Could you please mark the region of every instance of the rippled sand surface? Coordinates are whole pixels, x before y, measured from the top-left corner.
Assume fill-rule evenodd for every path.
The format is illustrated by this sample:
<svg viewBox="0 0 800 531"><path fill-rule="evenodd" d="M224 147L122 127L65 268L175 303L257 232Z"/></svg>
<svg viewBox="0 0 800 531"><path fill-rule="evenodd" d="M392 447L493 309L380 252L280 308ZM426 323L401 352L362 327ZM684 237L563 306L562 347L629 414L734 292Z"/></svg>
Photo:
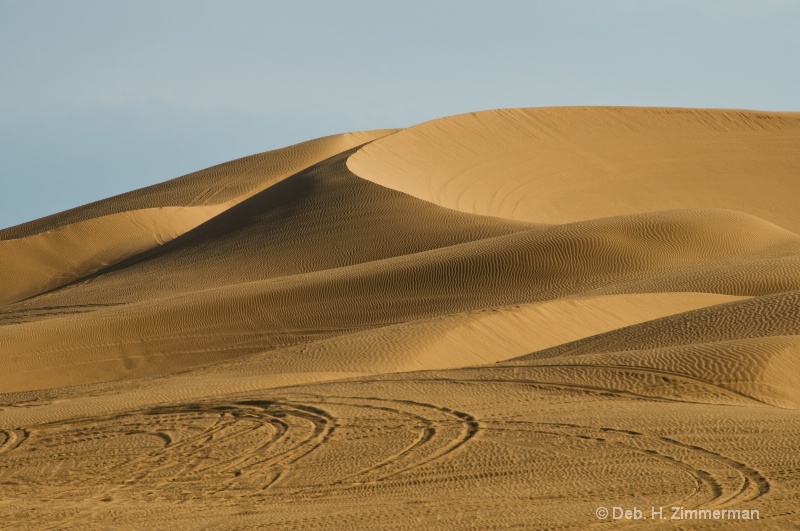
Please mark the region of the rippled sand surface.
<svg viewBox="0 0 800 531"><path fill-rule="evenodd" d="M545 108L489 111L443 118L405 129L348 133L261 153L4 230L0 232L0 524L16 529L579 529L611 522L620 510L643 511L634 526L794 528L800 521L800 113L648 108ZM673 520L673 506L684 509L684 521Z"/></svg>

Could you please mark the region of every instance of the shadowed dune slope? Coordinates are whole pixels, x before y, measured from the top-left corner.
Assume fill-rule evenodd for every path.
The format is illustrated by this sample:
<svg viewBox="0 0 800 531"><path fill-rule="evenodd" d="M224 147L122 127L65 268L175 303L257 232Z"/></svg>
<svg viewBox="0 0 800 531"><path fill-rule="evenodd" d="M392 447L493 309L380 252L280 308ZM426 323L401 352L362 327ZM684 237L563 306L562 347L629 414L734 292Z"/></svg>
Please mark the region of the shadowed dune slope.
<svg viewBox="0 0 800 531"><path fill-rule="evenodd" d="M58 227L48 231L10 240L0 241L0 268L3 272L3 283L0 287L0 304L14 303L58 287L129 257L161 245L225 210L225 204L200 207L167 207L135 210L93 218Z"/></svg>
<svg viewBox="0 0 800 531"><path fill-rule="evenodd" d="M769 294L778 286L800 289L796 260L779 269L771 260L784 261L797 246L797 237L752 218L728 211L687 211L613 218L548 228L535 228L395 257L281 277L227 284L236 277L236 261L228 262L231 275L216 277L210 264L203 266L210 274L192 278L179 274L186 291L154 277L143 282L135 273L122 283L81 300L81 291L102 285L103 276L6 308L3 317L6 323L0 345L4 353L7 385L19 390L49 382L36 371L48 372L65 381L94 381L183 368L352 332L448 314L583 295L631 293L627 283L651 286L650 292L684 291L670 283L676 275L693 279L699 291L745 296ZM270 262L270 250L243 246L243 252L252 254L256 264ZM759 276L738 265L754 256L761 256ZM154 294L148 299L126 304L126 290ZM428 205L445 216L458 215L451 211ZM93 303L91 319L82 313ZM737 230L720 234L720 225ZM403 246L401 236L387 239ZM363 227L356 225L358 238L364 235ZM752 238L753 230L761 234L761 239ZM713 275L705 271L713 263ZM128 268L113 273L126 275Z"/></svg>
<svg viewBox="0 0 800 531"><path fill-rule="evenodd" d="M764 528L800 527L800 239L800 114L718 110L606 108L496 110L445 118L398 131L377 131L330 137L249 157L0 232L0 522L21 529L502 529L583 529L615 521L597 508L663 508L666 521L673 506L692 511L732 511L723 524L749 530L753 520L732 521L755 510ZM720 520L704 519L669 523L684 528L718 528ZM638 528L664 528L655 516L629 523Z"/></svg>
<svg viewBox="0 0 800 531"><path fill-rule="evenodd" d="M692 208L724 208L746 212L796 232L800 230L800 212L795 205L800 189L800 113L775 113L746 111L651 108L596 108L566 107L487 111L437 119L402 131L366 146L350 159L347 165L359 176L437 204L462 211L543 223L558 223L661 210Z"/></svg>
<svg viewBox="0 0 800 531"><path fill-rule="evenodd" d="M355 177L344 166L350 151L346 151L298 173L258 193L175 240L101 271L82 282L23 304L29 308L37 305L64 306L94 302L115 303L137 301L211 288L320 271L374 261L527 230L528 224L465 214L441 208Z"/></svg>
<svg viewBox="0 0 800 531"><path fill-rule="evenodd" d="M800 289L800 236L748 213L722 209L661 210L550 226L506 219L503 209L486 216L460 212L358 177L348 169L384 144L431 125L473 148L500 139L515 150L520 135L534 125L582 130L582 118L590 121L595 134L610 132L635 116L639 125L672 120L670 127L694 132L720 129L726 120L736 118L734 130L761 131L759 116L718 114L699 120L703 113L606 109L533 110L450 117L387 136L386 130L330 137L243 159L12 229L33 234L1 243L23 246L4 270L10 278L26 278L15 269L30 263L48 265L30 270L49 279L54 288L5 305L0 313L2 384L5 390L23 390L159 374L307 344L364 353L385 334L402 336L420 347L378 349L380 361L360 364L357 356L330 363L324 372L371 372L447 367L505 359L549 345L533 332L520 332L522 322L553 327L570 340L677 312L742 297L753 297ZM558 324L563 317L529 314L524 305L599 296L600 304L577 301L576 313L618 312L622 317L608 321L586 317L584 325ZM484 353L443 339L482 321L481 311L520 306L491 319L485 329L508 330L509 339L486 340L497 345ZM178 230L151 218L149 225L131 216L154 208L163 215L176 209L203 209L209 219ZM440 164L430 153L452 153L434 142L429 153L401 143L403 157L421 164ZM157 240L148 244L126 234L121 219ZM483 193L484 178L470 173L470 192ZM671 303L653 302L654 293L671 293ZM42 260L67 248L73 251L59 261ZM794 122L786 115L771 125L779 129ZM628 306L637 302L648 301L639 315ZM407 179L432 178L406 171ZM315 368L299 363L296 371L307 372ZM75 266L77 254L90 266ZM88 239L86 230L106 237ZM492 182L505 182L502 172ZM169 238L155 234L171 230Z"/></svg>
<svg viewBox="0 0 800 531"><path fill-rule="evenodd" d="M121 212L172 206L197 206L221 204L247 196L305 168L334 155L391 133L396 130L375 130L334 135L304 142L294 145L245 157L221 164L161 183L88 204L23 224L0 230L0 240L14 239L50 230L57 227Z"/></svg>
<svg viewBox="0 0 800 531"><path fill-rule="evenodd" d="M253 194L306 167L338 153L391 132L386 130L337 135L243 158L165 182L70 210L0 231L0 269L3 281L0 285L0 304L15 302L49 290L162 244L197 226Z"/></svg>

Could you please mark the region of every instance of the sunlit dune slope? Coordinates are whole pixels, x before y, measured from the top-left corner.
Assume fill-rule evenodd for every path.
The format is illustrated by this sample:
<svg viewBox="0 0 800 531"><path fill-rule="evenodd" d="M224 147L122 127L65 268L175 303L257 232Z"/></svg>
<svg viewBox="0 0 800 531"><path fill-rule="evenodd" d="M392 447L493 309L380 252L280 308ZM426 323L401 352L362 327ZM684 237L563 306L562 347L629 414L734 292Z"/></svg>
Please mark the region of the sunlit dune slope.
<svg viewBox="0 0 800 531"><path fill-rule="evenodd" d="M796 232L800 229L800 212L795 205L800 189L800 114L723 110L604 107L567 107L487 111L437 119L402 131L366 146L347 163L358 176L437 204L462 211L542 223L558 223L661 210L693 208L725 208L748 213Z"/></svg>
<svg viewBox="0 0 800 531"><path fill-rule="evenodd" d="M781 289L800 289L796 260L785 265L787 254L798 246L795 236L777 229L758 240L750 237L752 227L766 228L753 218L726 211L693 211L606 219L544 229L535 228L404 255L282 277L224 283L236 279L237 261L224 262L232 273L216 277L208 264L209 275L175 275L173 286L155 277L142 283L135 274L125 279L126 268L119 271L126 283L113 285L113 289L94 291L93 286L103 286L103 276L8 308L3 317L7 323L0 344L5 354L7 384L17 391L49 380L42 375L51 372L58 382L94 381L188 367L351 332L454 313L590 294L632 293L629 284L647 286L642 292L688 291L673 281L674 277L692 279L693 291L745 296L763 295ZM243 247L242 251L254 255L253 268L266 261L270 248ZM138 294L152 292L151 298L127 304L126 294L135 290ZM756 272L738 265L759 256ZM734 226L738 230L720 236L719 225ZM387 238L402 247L402 236ZM92 297L80 298L84 289L89 289ZM169 279L169 269L163 268L164 279ZM86 308L95 310L87 320ZM361 238L363 228L352 234Z"/></svg>
<svg viewBox="0 0 800 531"><path fill-rule="evenodd" d="M469 215L437 207L355 177L344 166L351 149L299 172L245 200L177 239L103 270L79 283L31 302L29 308L39 304L65 306L95 302L131 302L210 288L291 276L360 264L518 232L529 228L527 224Z"/></svg>
<svg viewBox="0 0 800 531"><path fill-rule="evenodd" d="M14 302L52 289L164 243L195 227L259 191L304 168L342 151L387 134L392 131L374 131L337 135L247 157L158 184L0 231L0 269L3 281L0 285L0 304Z"/></svg>
<svg viewBox="0 0 800 531"><path fill-rule="evenodd" d="M404 129L337 135L250 157L0 231L0 520L13 528L236 529L582 529L614 521L596 513L602 507L759 511L765 528L800 527L800 209L800 114L745 111L619 108L560 108L492 111L443 118ZM715 528L719 521L685 521L683 528ZM656 518L632 522L635 527L664 527Z"/></svg>
<svg viewBox="0 0 800 531"><path fill-rule="evenodd" d="M742 135L756 135L755 146L794 126L793 115L765 116L727 112L630 109L531 109L449 117L398 132L380 131L330 137L250 157L6 230L3 272L8 279L0 342L3 389L16 391L158 374L265 352L275 352L276 371L357 373L453 367L504 359L620 327L742 297L756 297L800 289L800 236L776 224L740 210L702 208L663 210L670 206L688 206L652 188L677 181L639 170L655 166L654 145L675 153L687 135L709 149L682 152L676 172L692 161L710 175L723 171L718 152L733 153ZM554 139L573 150L607 149L606 157L632 164L624 194L613 185L581 194L596 203L613 204L620 215L562 224L539 214L528 219L552 224L516 220L498 204L479 208L487 216L464 212L442 200L440 206L416 189L409 194L394 190L395 184L364 179L349 171L390 167L402 173L404 186L423 181L435 187L440 175L458 174L464 193L490 198L488 187L526 181L513 194L523 202L531 198L531 167L555 161ZM749 205L765 198L731 186L723 206ZM773 155L773 163L761 172L772 178L792 168L794 158ZM606 175L590 164L580 174L594 182L605 182ZM563 175L551 184L536 182L550 191L576 184ZM627 158L606 145L609 134L626 145ZM628 214L639 193L651 198L633 210L655 210ZM328 352L322 362L316 354L291 357L290 352ZM573 313L545 310L558 307L562 298ZM483 161L465 173L461 170L477 156ZM547 159L532 140L546 142Z"/></svg>
<svg viewBox="0 0 800 531"><path fill-rule="evenodd" d="M707 402L710 395L738 394L783 407L800 408L800 294L795 291L727 303L678 314L615 330L533 353L510 361L516 364L530 364L552 372L552 367L558 367L558 380L572 380L577 373L610 387L636 387L651 396L686 397L699 394ZM638 383L630 374L647 376Z"/></svg>
<svg viewBox="0 0 800 531"><path fill-rule="evenodd" d="M252 155L221 164L158 184L136 190L12 227L0 230L0 240L13 239L51 230L57 227L116 213L153 208L215 205L245 197L303 169L334 155L391 133L396 130L377 130L334 135L308 141L287 147Z"/></svg>
<svg viewBox="0 0 800 531"><path fill-rule="evenodd" d="M263 385L280 386L311 381L382 373L442 369L484 364L508 359L535 350L697 307L704 307L740 298L707 293L651 293L562 299L522 305L449 314L347 333L315 341L277 349L208 368L209 379L226 382L233 373L238 378L256 379Z"/></svg>
<svg viewBox="0 0 800 531"><path fill-rule="evenodd" d="M800 335L740 339L664 347L646 350L626 350L621 352L560 356L557 363L560 381L565 382L579 380L598 387L628 391L655 398L712 403L742 403L744 397L775 406L800 409ZM551 362L538 362L535 366L550 369Z"/></svg>
<svg viewBox="0 0 800 531"><path fill-rule="evenodd" d="M635 350L762 337L800 335L800 292L792 291L727 303L674 315L629 327L623 328L533 353L527 358L536 359L590 353Z"/></svg>

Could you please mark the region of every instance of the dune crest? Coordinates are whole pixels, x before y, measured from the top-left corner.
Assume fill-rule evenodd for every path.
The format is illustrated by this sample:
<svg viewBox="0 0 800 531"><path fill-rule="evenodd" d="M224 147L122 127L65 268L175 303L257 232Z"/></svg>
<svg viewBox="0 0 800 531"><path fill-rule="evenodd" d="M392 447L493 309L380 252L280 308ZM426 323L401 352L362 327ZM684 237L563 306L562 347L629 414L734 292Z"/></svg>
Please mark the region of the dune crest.
<svg viewBox="0 0 800 531"><path fill-rule="evenodd" d="M800 216L794 202L800 191L800 113L773 113L749 111L611 107L567 107L486 111L437 119L406 129L366 146L350 158L347 165L356 175L436 204L461 211L540 223L561 223L662 210L697 208L723 208L745 212L800 233Z"/></svg>
<svg viewBox="0 0 800 531"><path fill-rule="evenodd" d="M14 528L243 529L582 529L616 521L602 515L602 507L672 508L716 512L755 511L766 527L799 528L800 337L800 113L618 107L497 110L447 117L408 128L336 135L241 159L0 231L0 518ZM685 527L715 527L717 520L681 522ZM663 522L644 518L633 525L661 527Z"/></svg>
<svg viewBox="0 0 800 531"><path fill-rule="evenodd" d="M256 193L321 160L392 131L375 131L337 135L233 161L173 180L0 231L0 269L8 280L0 288L0 304L11 303L61 286L143 252L157 247L198 226Z"/></svg>
<svg viewBox="0 0 800 531"><path fill-rule="evenodd" d="M0 289L0 304L8 304L48 291L169 241L225 210L226 205L191 207L165 207L135 210L84 220L25 237L0 241L0 267L8 280Z"/></svg>

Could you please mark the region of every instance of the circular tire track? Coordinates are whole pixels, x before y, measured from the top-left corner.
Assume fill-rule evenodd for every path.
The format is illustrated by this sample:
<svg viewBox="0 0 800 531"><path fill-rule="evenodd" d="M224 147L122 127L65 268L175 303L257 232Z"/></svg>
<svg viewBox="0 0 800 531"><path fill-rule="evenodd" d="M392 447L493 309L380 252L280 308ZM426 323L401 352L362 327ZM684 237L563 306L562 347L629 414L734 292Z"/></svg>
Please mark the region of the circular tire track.
<svg viewBox="0 0 800 531"><path fill-rule="evenodd" d="M276 482L284 470L321 446L332 435L336 420L325 411L308 405L277 401L243 401L245 402L187 404L152 408L103 417L80 418L44 424L26 429L0 430L0 470L13 475L30 473L29 481L79 487L107 482L111 476L125 478L126 485L142 482L161 484L169 482L204 482L214 477L220 491L237 481L260 479L262 489ZM47 460L52 471L49 475L41 472L43 460Z"/></svg>
<svg viewBox="0 0 800 531"><path fill-rule="evenodd" d="M369 466L338 480L334 484L362 484L366 482L383 481L413 469L439 461L463 446L476 436L481 428L478 422L471 414L428 403L406 400L371 397L331 396L324 398L325 403L344 405L403 417L409 419L409 425L416 426L418 431L416 439L402 449Z"/></svg>
<svg viewBox="0 0 800 531"><path fill-rule="evenodd" d="M571 424L543 423L523 423L531 426L531 431L549 435L576 438L601 444L614 444L639 453L647 457L662 461L687 473L694 478L696 486L695 492L687 498L676 502L689 507L724 506L752 501L766 494L770 489L770 483L760 472L745 464L713 451L699 446L685 443L666 437L654 436L634 431L609 427L598 428Z"/></svg>

